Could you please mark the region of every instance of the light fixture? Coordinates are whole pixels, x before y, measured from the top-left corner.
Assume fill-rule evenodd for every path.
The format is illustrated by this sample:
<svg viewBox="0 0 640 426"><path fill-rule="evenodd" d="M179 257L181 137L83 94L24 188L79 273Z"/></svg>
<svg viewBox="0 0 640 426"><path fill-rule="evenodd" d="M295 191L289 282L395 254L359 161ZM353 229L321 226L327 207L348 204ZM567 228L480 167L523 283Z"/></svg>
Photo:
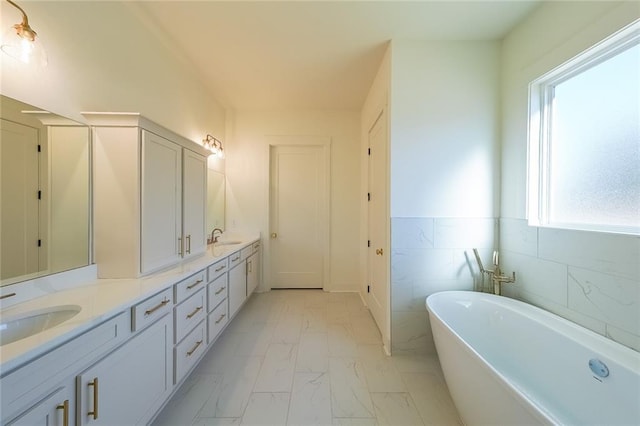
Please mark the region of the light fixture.
<svg viewBox="0 0 640 426"><path fill-rule="evenodd" d="M206 149L210 150L213 154L218 156L220 158L224 158L224 152L222 142L208 133L203 141L203 145Z"/></svg>
<svg viewBox="0 0 640 426"><path fill-rule="evenodd" d="M37 34L29 25L27 16L24 10L11 0L5 0L10 4L19 10L22 15L22 22L12 26L4 33L0 48L6 54L24 63L33 63L44 66L48 65L46 54Z"/></svg>

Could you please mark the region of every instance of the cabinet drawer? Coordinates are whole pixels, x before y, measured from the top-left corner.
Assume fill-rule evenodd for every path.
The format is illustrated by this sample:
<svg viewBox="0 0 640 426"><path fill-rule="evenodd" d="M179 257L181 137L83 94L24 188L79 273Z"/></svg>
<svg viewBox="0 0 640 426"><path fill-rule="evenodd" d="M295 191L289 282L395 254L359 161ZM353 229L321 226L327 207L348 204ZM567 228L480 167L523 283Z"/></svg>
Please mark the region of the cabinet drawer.
<svg viewBox="0 0 640 426"><path fill-rule="evenodd" d="M242 258L241 256L241 252L239 251L230 255L228 259L229 259L229 267L230 269L234 267L235 265L239 264Z"/></svg>
<svg viewBox="0 0 640 426"><path fill-rule="evenodd" d="M132 331L139 331L159 319L166 314L171 312L172 304L171 305L172 293L172 289L169 288L139 303L132 307Z"/></svg>
<svg viewBox="0 0 640 426"><path fill-rule="evenodd" d="M179 305L175 307L174 313L175 315L174 321L175 335L175 343L180 342L198 323L204 319L206 313L205 306L205 292L203 288L194 295Z"/></svg>
<svg viewBox="0 0 640 426"><path fill-rule="evenodd" d="M208 312L212 311L215 308L224 300L226 299L228 291L228 274L221 275L212 282L208 284L207 293L208 291Z"/></svg>
<svg viewBox="0 0 640 426"><path fill-rule="evenodd" d="M175 347L175 351L174 358L175 362L174 379L174 384L178 384L182 379L197 362L204 353L206 348L205 337L205 332L206 324L203 320L192 332L188 334L186 338L181 343Z"/></svg>
<svg viewBox="0 0 640 426"><path fill-rule="evenodd" d="M207 268L208 274L208 282L212 281L228 270L228 259L226 258L212 265Z"/></svg>
<svg viewBox="0 0 640 426"><path fill-rule="evenodd" d="M245 259L251 255L254 251L252 246L249 246L242 249L241 254L242 259Z"/></svg>
<svg viewBox="0 0 640 426"><path fill-rule="evenodd" d="M222 303L211 313L208 316L208 342L209 344L213 342L228 322L228 316L227 303Z"/></svg>
<svg viewBox="0 0 640 426"><path fill-rule="evenodd" d="M194 294L199 290L204 287L205 279L205 270L203 270L192 276L182 281L181 281L175 285L175 296L174 300L176 304L180 303L185 300L193 294Z"/></svg>
<svg viewBox="0 0 640 426"><path fill-rule="evenodd" d="M252 244L253 252L255 253L260 247L260 241L257 241Z"/></svg>

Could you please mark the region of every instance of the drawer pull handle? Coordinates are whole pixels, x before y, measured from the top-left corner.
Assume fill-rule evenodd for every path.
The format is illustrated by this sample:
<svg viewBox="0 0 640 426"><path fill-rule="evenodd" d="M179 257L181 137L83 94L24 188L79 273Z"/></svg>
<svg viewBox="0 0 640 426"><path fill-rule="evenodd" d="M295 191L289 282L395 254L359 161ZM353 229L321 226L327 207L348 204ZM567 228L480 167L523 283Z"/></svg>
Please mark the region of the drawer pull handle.
<svg viewBox="0 0 640 426"><path fill-rule="evenodd" d="M203 309L203 306L198 306L194 311L187 315L187 319L190 319L195 315L201 310Z"/></svg>
<svg viewBox="0 0 640 426"><path fill-rule="evenodd" d="M183 241L181 237L178 237L178 255L181 257L183 257Z"/></svg>
<svg viewBox="0 0 640 426"><path fill-rule="evenodd" d="M186 253L189 254L191 253L191 235L187 235L186 237L187 245Z"/></svg>
<svg viewBox="0 0 640 426"><path fill-rule="evenodd" d="M222 314L219 318L219 319L215 321L215 324L217 324L221 322L226 316L226 314Z"/></svg>
<svg viewBox="0 0 640 426"><path fill-rule="evenodd" d="M88 416L93 416L94 420L98 419L98 379L97 377L87 384L89 386L94 388L93 395L93 411L91 411L87 412Z"/></svg>
<svg viewBox="0 0 640 426"><path fill-rule="evenodd" d="M203 342L203 340L198 340L195 345L191 350L187 352L187 356L191 356Z"/></svg>
<svg viewBox="0 0 640 426"><path fill-rule="evenodd" d="M61 404L56 407L57 410L63 410L63 421L62 425L65 426L69 426L69 400L67 399Z"/></svg>
<svg viewBox="0 0 640 426"><path fill-rule="evenodd" d="M226 287L222 287L216 291L215 294L216 295L217 295L224 291Z"/></svg>
<svg viewBox="0 0 640 426"><path fill-rule="evenodd" d="M198 280L192 284L186 287L189 290L195 287L204 281L201 279Z"/></svg>
<svg viewBox="0 0 640 426"><path fill-rule="evenodd" d="M150 309L146 310L144 315L147 316L153 314L154 312L168 304L171 301L167 299L164 299L157 305Z"/></svg>
<svg viewBox="0 0 640 426"><path fill-rule="evenodd" d="M227 266L225 265L223 265L215 269L215 272L218 272L222 270Z"/></svg>
<svg viewBox="0 0 640 426"><path fill-rule="evenodd" d="M240 259L239 255L238 257L237 255L236 257L231 259L232 262L234 262Z"/></svg>

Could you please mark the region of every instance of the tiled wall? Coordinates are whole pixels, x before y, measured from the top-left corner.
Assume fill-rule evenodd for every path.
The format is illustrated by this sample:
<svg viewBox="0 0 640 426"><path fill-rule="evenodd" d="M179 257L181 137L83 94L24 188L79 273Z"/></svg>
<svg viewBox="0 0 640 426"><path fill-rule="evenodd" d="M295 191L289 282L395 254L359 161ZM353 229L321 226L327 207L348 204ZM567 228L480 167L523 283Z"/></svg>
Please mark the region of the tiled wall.
<svg viewBox="0 0 640 426"><path fill-rule="evenodd" d="M529 227L526 220L501 218L500 223L500 247L503 269L507 271L515 270L517 274L516 285L505 287L505 294L524 300L559 315L632 348L640 351L640 237L635 236Z"/></svg>
<svg viewBox="0 0 640 426"><path fill-rule="evenodd" d="M485 265L489 265L493 248L497 243L497 220L493 218L440 218L418 217L393 217L391 221L392 246L391 271L391 303L392 311L391 324L392 352L396 354L405 352L418 353L435 353L425 302L426 297L434 292L446 290L471 290L478 287L480 283L477 265L471 248L478 248Z"/></svg>

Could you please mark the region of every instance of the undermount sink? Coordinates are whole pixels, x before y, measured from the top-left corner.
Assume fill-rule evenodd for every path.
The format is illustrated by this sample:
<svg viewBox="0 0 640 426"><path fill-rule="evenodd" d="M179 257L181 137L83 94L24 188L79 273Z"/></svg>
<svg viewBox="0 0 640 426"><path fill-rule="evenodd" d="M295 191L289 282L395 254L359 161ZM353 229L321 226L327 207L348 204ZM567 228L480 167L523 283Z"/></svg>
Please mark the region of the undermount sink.
<svg viewBox="0 0 640 426"><path fill-rule="evenodd" d="M29 312L14 317L2 318L0 324L0 345L8 344L25 338L41 332L60 324L76 315L81 311L81 307L76 305L66 305L47 308Z"/></svg>
<svg viewBox="0 0 640 426"><path fill-rule="evenodd" d="M216 245L221 246L228 245L232 245L241 244L242 242L243 241L228 240L226 241L220 241L216 243Z"/></svg>

